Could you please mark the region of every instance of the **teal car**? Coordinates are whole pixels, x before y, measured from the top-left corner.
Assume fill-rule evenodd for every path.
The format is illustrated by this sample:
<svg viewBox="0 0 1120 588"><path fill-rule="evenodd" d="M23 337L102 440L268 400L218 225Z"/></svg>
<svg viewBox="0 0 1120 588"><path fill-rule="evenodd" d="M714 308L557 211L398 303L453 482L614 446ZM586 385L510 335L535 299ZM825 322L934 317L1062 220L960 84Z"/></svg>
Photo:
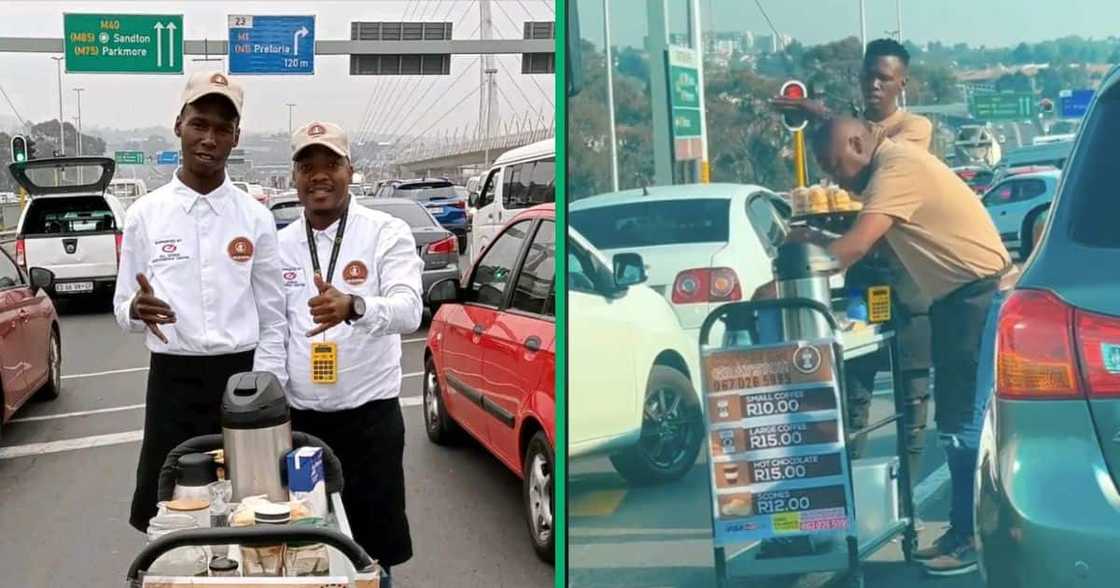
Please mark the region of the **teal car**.
<svg viewBox="0 0 1120 588"><path fill-rule="evenodd" d="M1005 245L1010 251L1019 253L1020 257L1024 259L1029 256L1034 247L1034 229L1036 222L1049 208L1056 192L1061 173L1060 169L1011 176L997 183L983 195L982 201L996 226Z"/></svg>
<svg viewBox="0 0 1120 588"><path fill-rule="evenodd" d="M979 566L988 586L1001 588L1114 587L1120 583L1120 329L1120 202L1115 189L1115 157L1120 151L1120 70L1113 68L1091 104L1038 243L1014 289L1001 298L990 315L980 356L979 386L991 396L981 436L974 508Z"/></svg>

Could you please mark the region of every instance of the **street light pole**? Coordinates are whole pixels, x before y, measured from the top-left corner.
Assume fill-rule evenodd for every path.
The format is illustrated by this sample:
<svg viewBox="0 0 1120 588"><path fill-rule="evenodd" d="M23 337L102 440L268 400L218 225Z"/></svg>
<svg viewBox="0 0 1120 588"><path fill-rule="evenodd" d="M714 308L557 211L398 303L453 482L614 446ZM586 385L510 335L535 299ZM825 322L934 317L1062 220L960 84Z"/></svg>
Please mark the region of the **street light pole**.
<svg viewBox="0 0 1120 588"><path fill-rule="evenodd" d="M59 122L59 156L65 156L64 135L63 125L62 76L62 63L65 57L51 57L51 59L56 61L58 73L58 90L59 112L58 120Z"/></svg>
<svg viewBox="0 0 1120 588"><path fill-rule="evenodd" d="M293 133L293 110L296 105L297 104L291 103L286 104L289 110L289 138Z"/></svg>
<svg viewBox="0 0 1120 588"><path fill-rule="evenodd" d="M494 84L493 77L499 71L495 68L489 68L484 70L487 77L486 88L486 94L487 98L486 102L485 123L484 156L484 167L489 167L490 163L489 157L492 120L491 118L493 102L490 99L494 91Z"/></svg>
<svg viewBox="0 0 1120 588"><path fill-rule="evenodd" d="M861 54L865 53L867 44L866 31L865 4L865 0L859 0L860 33L861 49Z"/></svg>
<svg viewBox="0 0 1120 588"><path fill-rule="evenodd" d="M896 23L898 42L901 45L903 41L902 22L901 0L896 0ZM906 108L907 100L906 90L904 86L900 94L902 108Z"/></svg>
<svg viewBox="0 0 1120 588"><path fill-rule="evenodd" d="M77 155L82 156L82 146L81 142L82 138L82 129L81 106L81 93L86 89L82 88L74 88L74 90L77 95Z"/></svg>

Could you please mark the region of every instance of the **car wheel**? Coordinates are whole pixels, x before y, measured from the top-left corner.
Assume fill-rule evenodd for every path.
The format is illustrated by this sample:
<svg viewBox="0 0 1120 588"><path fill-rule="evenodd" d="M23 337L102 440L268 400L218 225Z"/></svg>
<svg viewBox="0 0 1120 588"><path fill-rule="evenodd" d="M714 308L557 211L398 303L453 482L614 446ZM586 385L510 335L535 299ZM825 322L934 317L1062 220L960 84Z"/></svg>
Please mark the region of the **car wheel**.
<svg viewBox="0 0 1120 588"><path fill-rule="evenodd" d="M694 390L688 378L678 370L663 366L654 366L647 384L646 396L643 408L640 438L636 445L610 457L612 464L618 473L630 483L640 485L662 483L678 479L690 470L696 460L703 436L704 429Z"/></svg>
<svg viewBox="0 0 1120 588"><path fill-rule="evenodd" d="M52 328L50 339L48 354L48 379L38 393L39 398L46 400L53 400L59 397L61 390L61 347L58 335Z"/></svg>
<svg viewBox="0 0 1120 588"><path fill-rule="evenodd" d="M551 564L554 560L554 501L553 452L544 433L538 431L531 439L526 450L523 463L523 494L528 526L534 549L540 559Z"/></svg>
<svg viewBox="0 0 1120 588"><path fill-rule="evenodd" d="M423 389L424 417L427 436L434 443L441 445L449 445L460 438L461 430L446 412L433 360L429 357L425 362Z"/></svg>

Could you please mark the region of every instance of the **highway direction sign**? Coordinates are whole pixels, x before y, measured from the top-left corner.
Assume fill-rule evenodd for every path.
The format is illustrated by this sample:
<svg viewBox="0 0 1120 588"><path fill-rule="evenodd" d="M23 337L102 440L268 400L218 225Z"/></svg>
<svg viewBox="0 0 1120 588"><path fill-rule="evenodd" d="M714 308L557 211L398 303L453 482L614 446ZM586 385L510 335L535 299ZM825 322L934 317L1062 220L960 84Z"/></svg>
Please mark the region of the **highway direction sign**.
<svg viewBox="0 0 1120 588"><path fill-rule="evenodd" d="M64 43L66 72L74 73L182 74L183 70L183 15L97 14L65 13L64 18Z"/></svg>
<svg viewBox="0 0 1120 588"><path fill-rule="evenodd" d="M231 15L228 20L229 28L229 74L261 74L284 75L299 74L314 75L315 39L315 16L271 16Z"/></svg>

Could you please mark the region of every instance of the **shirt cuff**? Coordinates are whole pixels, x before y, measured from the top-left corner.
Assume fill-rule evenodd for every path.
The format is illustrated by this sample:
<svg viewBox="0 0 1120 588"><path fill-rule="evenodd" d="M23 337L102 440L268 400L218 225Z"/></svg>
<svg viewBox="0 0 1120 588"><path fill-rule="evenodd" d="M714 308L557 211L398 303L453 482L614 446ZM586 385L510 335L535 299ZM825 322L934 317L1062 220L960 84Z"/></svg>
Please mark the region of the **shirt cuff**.
<svg viewBox="0 0 1120 588"><path fill-rule="evenodd" d="M351 322L351 326L355 327L372 334L375 334L384 328L388 323L387 319L386 304L384 298L369 296L361 296L365 304L365 314L360 318Z"/></svg>

